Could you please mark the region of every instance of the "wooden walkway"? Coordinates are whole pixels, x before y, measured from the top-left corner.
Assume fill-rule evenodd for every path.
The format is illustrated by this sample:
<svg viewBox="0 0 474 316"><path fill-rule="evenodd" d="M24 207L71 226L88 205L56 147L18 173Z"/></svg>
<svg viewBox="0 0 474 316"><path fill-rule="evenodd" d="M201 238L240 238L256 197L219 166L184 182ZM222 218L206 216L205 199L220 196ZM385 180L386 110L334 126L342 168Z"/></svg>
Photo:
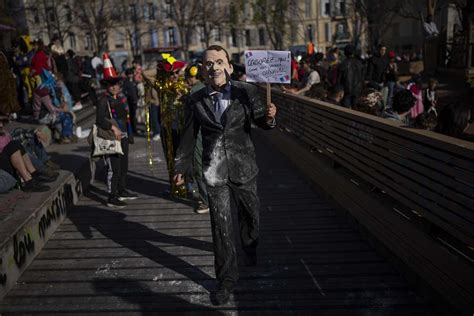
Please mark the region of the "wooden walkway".
<svg viewBox="0 0 474 316"><path fill-rule="evenodd" d="M151 172L146 165L145 143L141 138L131 148L130 161L129 188L141 196L121 211L107 209L102 203L105 196L102 185L97 185L72 211L19 281L0 304L0 314L108 314L112 315L173 314L252 314L382 315L432 315L431 310L424 300L416 295L394 269L381 257L351 227L344 218L337 215L328 203L312 190L301 175L274 149L265 143L257 132L257 153L260 167L259 194L261 201L261 243L259 249L259 266L252 268L242 266L240 270L241 278L228 305L216 307L210 303L209 294L214 288L213 259L209 215L195 215L192 206L166 199L162 193L167 187L165 164L159 161ZM164 159L157 145L155 159Z"/></svg>

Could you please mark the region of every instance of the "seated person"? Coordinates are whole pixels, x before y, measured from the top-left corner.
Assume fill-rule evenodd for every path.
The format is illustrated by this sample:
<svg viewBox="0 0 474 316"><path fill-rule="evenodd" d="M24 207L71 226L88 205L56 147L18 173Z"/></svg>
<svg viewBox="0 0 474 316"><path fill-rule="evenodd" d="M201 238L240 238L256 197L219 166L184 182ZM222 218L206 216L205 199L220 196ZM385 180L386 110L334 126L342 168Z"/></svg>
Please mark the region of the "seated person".
<svg viewBox="0 0 474 316"><path fill-rule="evenodd" d="M320 76L319 75L315 68L316 66L308 57L307 59L302 60L301 64L305 74L306 74L304 79L302 83L302 87L298 88L287 88L283 85L282 87L285 92L287 92L300 95L304 95L307 91L309 91L312 86L321 82Z"/></svg>
<svg viewBox="0 0 474 316"><path fill-rule="evenodd" d="M363 91L361 96L357 100L356 106L354 108L355 110L369 114L373 115L378 116L383 112L384 106L383 100L383 96L381 92L372 88L368 88Z"/></svg>
<svg viewBox="0 0 474 316"><path fill-rule="evenodd" d="M14 129L11 133L12 139L20 142L26 151L29 155L32 162L36 169L42 172L51 176L57 176L58 174L55 170L59 170L59 165L52 162L47 152L44 147L43 143L47 143L47 137L42 131L34 129L30 129L18 127Z"/></svg>
<svg viewBox="0 0 474 316"><path fill-rule="evenodd" d="M11 174L6 171L2 169L0 169L0 193L6 193L16 185L17 181Z"/></svg>
<svg viewBox="0 0 474 316"><path fill-rule="evenodd" d="M344 96L344 87L341 85L336 85L329 91L327 99L325 101L332 104L336 105L340 105L340 103L342 100Z"/></svg>
<svg viewBox="0 0 474 316"><path fill-rule="evenodd" d="M448 136L459 138L469 141L474 141L474 135L466 133L472 121L472 114L469 106L463 104L455 103L451 103L444 106L439 113L438 120L437 124L434 131Z"/></svg>
<svg viewBox="0 0 474 316"><path fill-rule="evenodd" d="M42 182L52 182L57 179L54 177L49 177L41 173L35 169L25 150L18 141L10 141L3 149L0 155L0 168L15 177L19 177L21 182L20 186L23 191L28 192L44 192L49 190L49 186L43 184Z"/></svg>
<svg viewBox="0 0 474 316"><path fill-rule="evenodd" d="M415 104L417 100L412 94L409 90L401 90L394 94L392 104L392 108L384 111L381 116L388 119L401 122L407 124L405 125L410 125L409 115L410 111Z"/></svg>
<svg viewBox="0 0 474 316"><path fill-rule="evenodd" d="M426 130L433 131L437 124L437 117L435 113L431 111L429 112L424 112L417 116L414 122L413 127L417 129L421 129Z"/></svg>
<svg viewBox="0 0 474 316"><path fill-rule="evenodd" d="M325 85L321 83L320 83L312 85L309 91L307 91L305 95L308 97L315 98L313 99L320 100L325 100L327 97L328 93L327 89Z"/></svg>
<svg viewBox="0 0 474 316"><path fill-rule="evenodd" d="M54 106L51 98L49 94L49 90L45 87L41 88L37 88L34 93L34 119L41 124L45 124L51 126L55 131L55 139L62 143L71 143L73 140L73 115L68 110L66 102L60 102L58 107ZM62 97L59 98L61 101Z"/></svg>

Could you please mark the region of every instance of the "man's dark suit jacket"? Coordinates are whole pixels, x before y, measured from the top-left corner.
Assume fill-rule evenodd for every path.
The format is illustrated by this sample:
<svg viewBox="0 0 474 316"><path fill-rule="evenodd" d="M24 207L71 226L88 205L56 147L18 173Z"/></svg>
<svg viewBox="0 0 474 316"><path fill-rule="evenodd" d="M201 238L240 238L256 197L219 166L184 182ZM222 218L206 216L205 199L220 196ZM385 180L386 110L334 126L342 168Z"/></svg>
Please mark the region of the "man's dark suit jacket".
<svg viewBox="0 0 474 316"><path fill-rule="evenodd" d="M208 186L217 186L224 185L228 180L236 184L244 184L257 177L258 169L256 163L254 145L251 139L251 122L262 128L269 129L275 125L266 123L266 106L260 99L257 88L253 85L242 82L231 81L231 100L221 119L221 123L215 120L213 98L209 96L207 87L201 89L190 95L186 101L186 117L184 130L175 159L175 173L180 174L187 174L191 167L197 133L201 128L203 147L203 166L204 178Z"/></svg>

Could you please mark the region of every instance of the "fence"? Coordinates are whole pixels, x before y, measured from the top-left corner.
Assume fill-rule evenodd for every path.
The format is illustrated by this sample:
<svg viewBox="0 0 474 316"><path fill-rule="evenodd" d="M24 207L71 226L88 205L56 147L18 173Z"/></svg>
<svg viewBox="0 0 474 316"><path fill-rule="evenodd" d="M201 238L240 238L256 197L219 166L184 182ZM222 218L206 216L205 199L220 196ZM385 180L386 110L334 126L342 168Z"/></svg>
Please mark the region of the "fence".
<svg viewBox="0 0 474 316"><path fill-rule="evenodd" d="M474 144L431 132L401 127L399 123L306 98L273 91L272 101L278 106L278 126L288 131L305 145L315 148L337 163L368 183L378 188L423 218L433 228L424 232L423 240L430 242L428 247L419 240L410 240L406 223L400 222L401 227L389 227L403 241L389 247L442 294L453 304L465 310L474 305L474 271L472 255L474 248ZM440 241L429 234L435 230L461 246L453 250L462 255L460 260L454 256L442 256L446 251L440 245ZM379 235L385 238L383 230L387 230L384 212L377 209L367 209L367 217L374 217L382 227L374 225L371 229L376 230L380 228ZM410 223L410 217L400 219ZM427 262L427 266L423 266L420 262ZM349 186L348 182L340 184Z"/></svg>

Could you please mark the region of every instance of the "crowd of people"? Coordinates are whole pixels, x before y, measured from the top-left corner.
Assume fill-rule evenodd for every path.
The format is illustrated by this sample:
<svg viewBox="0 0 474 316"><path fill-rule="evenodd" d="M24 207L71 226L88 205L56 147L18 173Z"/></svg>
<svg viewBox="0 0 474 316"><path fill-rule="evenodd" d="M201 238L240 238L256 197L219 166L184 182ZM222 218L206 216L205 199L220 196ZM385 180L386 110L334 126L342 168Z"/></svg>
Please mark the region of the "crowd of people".
<svg viewBox="0 0 474 316"><path fill-rule="evenodd" d="M379 45L377 53L364 59L357 56L353 45L347 45L341 54L338 49L333 49L325 56L321 53L317 53L303 57L299 63L294 58L292 62L292 85L288 87L282 86L283 91L294 94L303 95L337 105L385 118L402 122L406 126L434 131L450 136L472 141L474 137L466 132L471 121L471 112L469 104L458 101L445 104L439 104L436 91L438 83L437 78L429 78L425 83L421 74L415 74L405 81L400 81L399 62L407 57L396 56L394 51L387 51L387 46Z"/></svg>

